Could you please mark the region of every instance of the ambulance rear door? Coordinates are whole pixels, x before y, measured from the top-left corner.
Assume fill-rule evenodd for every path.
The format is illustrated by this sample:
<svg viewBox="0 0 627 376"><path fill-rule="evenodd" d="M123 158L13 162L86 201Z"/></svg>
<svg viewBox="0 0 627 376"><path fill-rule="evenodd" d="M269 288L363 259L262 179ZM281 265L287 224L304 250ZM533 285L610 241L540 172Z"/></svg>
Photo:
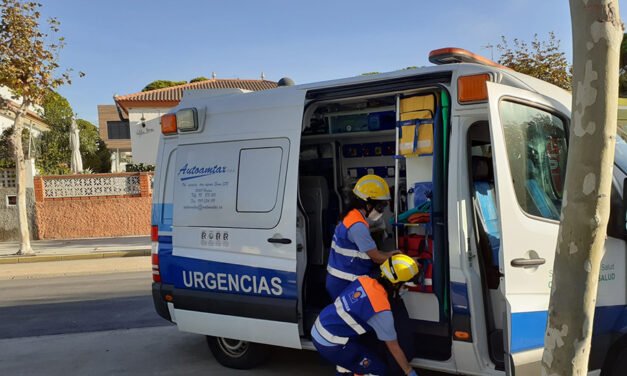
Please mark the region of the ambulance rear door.
<svg viewBox="0 0 627 376"><path fill-rule="evenodd" d="M300 348L297 279L296 272L297 246L296 242L297 184L300 137L305 95L303 90L287 87L261 92L234 95L206 100L191 100L179 106L195 108L201 127L197 132L186 133L179 131L179 144L176 155L173 221L173 256L175 260L167 272L174 282L174 306L177 325L180 330L220 337L295 348Z"/></svg>
<svg viewBox="0 0 627 376"><path fill-rule="evenodd" d="M495 83L487 83L488 89L493 162L501 233L499 256L499 267L502 275L500 288L506 302L506 310L504 318L504 342L506 367L510 368L508 373L518 376L539 374L550 293L551 276L558 233L567 152L568 120L570 96L560 92L553 98Z"/></svg>

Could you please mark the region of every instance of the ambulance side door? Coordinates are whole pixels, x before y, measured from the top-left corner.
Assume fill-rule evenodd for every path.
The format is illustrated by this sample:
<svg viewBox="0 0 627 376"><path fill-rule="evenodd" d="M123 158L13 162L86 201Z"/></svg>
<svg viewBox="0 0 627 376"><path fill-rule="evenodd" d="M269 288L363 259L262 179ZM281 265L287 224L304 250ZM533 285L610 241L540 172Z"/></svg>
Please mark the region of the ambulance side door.
<svg viewBox="0 0 627 376"><path fill-rule="evenodd" d="M179 146L177 150L173 237L173 255L177 261L169 271L174 277L175 292L174 305L177 324L180 330L220 337L295 348L301 348L299 331L297 265L296 219L297 215L297 183L300 140L305 92L294 88L282 88L262 93L250 93L208 101L202 133L186 135L179 134Z"/></svg>
<svg viewBox="0 0 627 376"><path fill-rule="evenodd" d="M558 233L567 150L568 105L569 97L557 92L557 99L549 98L532 92L494 83L488 83L491 139L501 234L499 257L499 267L502 275L500 289L506 301L504 328L505 361L511 375L539 375L550 294L551 276Z"/></svg>

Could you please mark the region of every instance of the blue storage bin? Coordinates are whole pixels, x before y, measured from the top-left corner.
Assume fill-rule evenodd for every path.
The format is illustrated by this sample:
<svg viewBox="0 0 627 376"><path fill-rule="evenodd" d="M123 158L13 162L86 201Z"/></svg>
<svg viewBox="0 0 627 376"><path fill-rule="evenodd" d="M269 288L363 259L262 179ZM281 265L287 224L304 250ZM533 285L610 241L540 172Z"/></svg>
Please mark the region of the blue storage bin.
<svg viewBox="0 0 627 376"><path fill-rule="evenodd" d="M332 133L338 133L361 132L368 131L368 116L365 114L358 114L352 115L331 116L331 125Z"/></svg>
<svg viewBox="0 0 627 376"><path fill-rule="evenodd" d="M396 120L395 111L387 111L383 112L370 113L368 116L368 131L376 131L393 129L395 128Z"/></svg>

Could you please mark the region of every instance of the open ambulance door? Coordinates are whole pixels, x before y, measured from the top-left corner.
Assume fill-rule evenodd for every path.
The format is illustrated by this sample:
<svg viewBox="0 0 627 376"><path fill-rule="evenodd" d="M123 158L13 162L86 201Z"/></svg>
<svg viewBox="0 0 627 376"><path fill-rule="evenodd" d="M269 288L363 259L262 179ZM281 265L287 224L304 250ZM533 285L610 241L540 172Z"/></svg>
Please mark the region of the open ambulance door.
<svg viewBox="0 0 627 376"><path fill-rule="evenodd" d="M501 275L500 291L505 300L506 309L503 313L505 364L508 373L518 376L539 374L547 319L551 277L558 234L563 182L566 164L568 115L569 111L566 104L569 98L557 93L559 100L546 97L528 91L488 82L488 89L492 151L500 226L499 268Z"/></svg>
<svg viewBox="0 0 627 376"><path fill-rule="evenodd" d="M296 348L301 348L298 305L300 287L297 278L297 244L296 233L298 168L301 130L305 96L304 91L293 88L283 88L265 92L242 94L198 103L206 108L205 120L201 132L186 134L179 131L179 144L176 157L174 192L173 259L166 272L174 285L173 301L176 322L180 330L222 338Z"/></svg>

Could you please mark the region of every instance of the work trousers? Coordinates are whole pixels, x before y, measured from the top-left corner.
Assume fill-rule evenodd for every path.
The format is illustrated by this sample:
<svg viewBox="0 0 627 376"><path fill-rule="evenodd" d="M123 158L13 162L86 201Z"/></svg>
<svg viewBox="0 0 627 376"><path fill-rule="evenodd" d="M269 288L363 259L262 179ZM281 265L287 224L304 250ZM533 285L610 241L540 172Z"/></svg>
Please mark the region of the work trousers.
<svg viewBox="0 0 627 376"><path fill-rule="evenodd" d="M358 338L349 340L346 345L326 346L319 344L313 339L313 343L321 356L333 364L338 365L357 374L386 375L386 363L379 355L376 348L372 348L363 344Z"/></svg>

